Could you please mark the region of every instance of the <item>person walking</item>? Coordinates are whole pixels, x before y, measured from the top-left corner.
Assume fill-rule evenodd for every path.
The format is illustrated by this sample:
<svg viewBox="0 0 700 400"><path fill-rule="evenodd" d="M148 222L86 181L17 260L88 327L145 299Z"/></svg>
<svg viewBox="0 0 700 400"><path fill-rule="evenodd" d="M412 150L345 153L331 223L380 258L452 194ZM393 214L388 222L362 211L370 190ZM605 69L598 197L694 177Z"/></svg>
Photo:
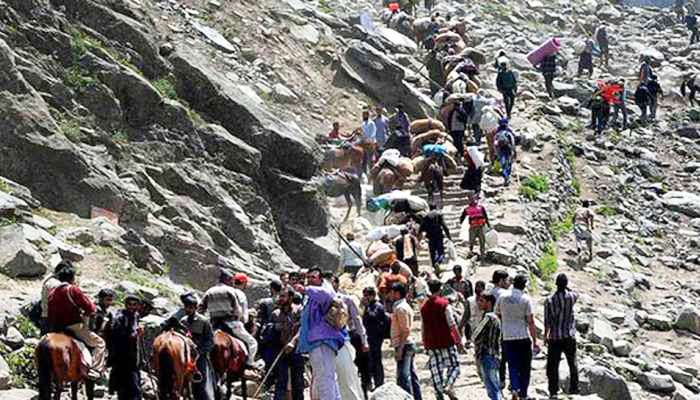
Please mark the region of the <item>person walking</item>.
<svg viewBox="0 0 700 400"><path fill-rule="evenodd" d="M447 299L441 295L442 285L441 280L433 279L428 284L430 296L420 309L422 320L422 332L423 344L429 355L428 365L431 373L431 377L437 400L444 400L445 395L451 400L457 399L453 386L460 374L458 355L458 350L464 352L462 341L453 311Z"/></svg>
<svg viewBox="0 0 700 400"><path fill-rule="evenodd" d="M648 83L647 84L647 88L649 92L649 118L652 122L656 120L656 116L658 105L658 98L659 96L663 97L663 91L658 81L658 75L652 74Z"/></svg>
<svg viewBox="0 0 700 400"><path fill-rule="evenodd" d="M591 78L593 73L594 68L593 61L593 41L590 39L586 39L584 48L579 57L578 70L577 76L583 75L584 70L588 71L588 77Z"/></svg>
<svg viewBox="0 0 700 400"><path fill-rule="evenodd" d="M390 119L389 125L395 130L396 140L396 146L402 156L409 157L411 152L410 119L404 109L403 102L396 105L396 112Z"/></svg>
<svg viewBox="0 0 700 400"><path fill-rule="evenodd" d="M510 287L512 283L510 276L505 270L495 270L492 276L492 283L494 286L491 291L490 294L494 295L497 305L500 297L510 293ZM507 359L504 355L501 360L499 371L499 375L502 388L506 387L505 386L507 367ZM503 346L501 346L502 350Z"/></svg>
<svg viewBox="0 0 700 400"><path fill-rule="evenodd" d="M412 272L413 276L417 276L419 272L417 251L418 247L418 239L410 232L408 228L404 227L401 230L400 235L396 240L394 244L396 251L397 259L408 265Z"/></svg>
<svg viewBox="0 0 700 400"><path fill-rule="evenodd" d="M640 121L643 125L648 121L650 102L651 104L651 96L648 87L646 83L640 83L635 92L635 102L640 109L641 112Z"/></svg>
<svg viewBox="0 0 700 400"><path fill-rule="evenodd" d="M467 298L464 317L462 323L467 344L470 343L474 334L476 326L480 323L484 315L479 306L479 302L478 301L481 295L484 294L485 286L485 282L480 280L474 284L474 294Z"/></svg>
<svg viewBox="0 0 700 400"><path fill-rule="evenodd" d="M618 84L622 89L618 91L615 94L613 102L613 112L611 121L617 125L617 120L620 110L622 113L623 121L622 126L622 130L626 130L628 127L628 113L626 104L628 96L628 92L626 88L625 80L621 78L618 82Z"/></svg>
<svg viewBox="0 0 700 400"><path fill-rule="evenodd" d="M553 82L556 72L557 62L556 53L548 56L543 59L539 66L539 70L543 75L545 82L545 87L550 99L554 99L554 93Z"/></svg>
<svg viewBox="0 0 700 400"><path fill-rule="evenodd" d="M320 268L311 268L307 274L309 284L304 290L306 301L302 313L297 352L303 354L309 354L309 359L313 370L312 398L326 400L342 400L336 374L336 356L338 352L349 338L344 330L330 324L326 319L327 312L331 307L336 294L330 283L322 281Z"/></svg>
<svg viewBox="0 0 700 400"><path fill-rule="evenodd" d="M513 70L509 68L507 60L503 60L499 65L496 81L497 90L502 94L504 104L506 109L507 117L511 118L517 92L517 78Z"/></svg>
<svg viewBox="0 0 700 400"><path fill-rule="evenodd" d="M462 224L466 218L468 219L469 225L469 251L470 257L473 253L473 248L476 241L478 238L480 249L479 259L482 265L485 261L486 250L485 245L485 227L491 227L485 207L478 201L478 196L471 196L469 200L469 205L464 209L460 218L460 224Z"/></svg>
<svg viewBox="0 0 700 400"><path fill-rule="evenodd" d="M642 84L646 84L649 80L652 74L653 74L653 70L651 64L651 59L648 55L642 56L642 62L639 69L639 81L640 85Z"/></svg>
<svg viewBox="0 0 700 400"><path fill-rule="evenodd" d="M369 349L367 336L360 312L353 296L340 292L338 277L328 273L337 298L343 302L348 312L348 317L346 329L350 338L341 349L336 358L336 368L341 396L344 400L366 400L369 377L368 354Z"/></svg>
<svg viewBox="0 0 700 400"><path fill-rule="evenodd" d="M532 300L524 292L528 279L526 275L520 274L515 277L511 292L501 295L497 302L496 311L502 320L503 353L507 359L510 382L514 400L524 400L528 399L533 353L539 353L540 349L537 343L535 322L534 321Z"/></svg>
<svg viewBox="0 0 700 400"><path fill-rule="evenodd" d="M104 288L99 291L97 296L96 311L94 315L90 318L89 325L89 329L97 334L104 339L107 328L112 322L114 315L112 310L110 310L113 304L116 294L113 289Z"/></svg>
<svg viewBox="0 0 700 400"><path fill-rule="evenodd" d="M509 126L509 120L506 118L502 118L499 123L495 136L495 147L502 174L504 179L504 185L508 186L510 183L513 163L516 156L516 150L515 137Z"/></svg>
<svg viewBox="0 0 700 400"><path fill-rule="evenodd" d="M501 324L499 318L493 311L496 299L491 293L478 297L477 303L480 313L484 316L475 327L473 337L475 362L477 366L479 374L486 388L487 394L490 400L502 400L501 383L499 376L499 370L501 350Z"/></svg>
<svg viewBox="0 0 700 400"><path fill-rule="evenodd" d="M439 265L443 262L445 254L445 246L444 241L445 237L451 241L451 236L442 214L432 202L429 206L430 210L421 223L419 231L421 238L427 237L431 263L436 275L440 275Z"/></svg>
<svg viewBox="0 0 700 400"><path fill-rule="evenodd" d="M467 109L464 101L457 101L454 105L452 110L449 114L447 120L447 129L457 150L456 158L460 161L463 156L464 150L464 143L465 133L467 129L467 125L470 119L470 113Z"/></svg>
<svg viewBox="0 0 700 400"><path fill-rule="evenodd" d="M607 121L610 114L610 106L598 90L596 90L588 104L591 110L591 126L594 130L596 135L601 135L607 126Z"/></svg>
<svg viewBox="0 0 700 400"><path fill-rule="evenodd" d="M582 206L577 209L574 214L574 231L576 242L578 261L580 265L581 261L582 247L582 242L585 242L589 255L588 261L593 260L593 243L592 232L594 228L594 216L590 209L590 200L582 200Z"/></svg>
<svg viewBox="0 0 700 400"><path fill-rule="evenodd" d="M298 341L297 335L301 322L301 307L293 304L292 300L295 294L294 289L287 285L277 295L277 308L272 312L271 321L276 339L272 346L275 354L280 356L275 369L275 379L274 400L288 400L288 388L291 387L291 400L304 400L304 359L302 355L293 351Z"/></svg>
<svg viewBox="0 0 700 400"><path fill-rule="evenodd" d="M142 400L142 395L140 371L141 365L141 358L139 342L143 335L143 330L139 326L140 316L138 312L141 300L134 294L129 293L124 297L124 308L116 312L111 325L107 326L105 331L106 345L108 350L107 366L111 368L109 378L109 385L108 389L110 394L116 393L118 400Z"/></svg>
<svg viewBox="0 0 700 400"><path fill-rule="evenodd" d="M607 67L609 62L610 57L609 40L607 30L607 26L605 22L601 22L594 33L594 37L597 43L600 50L600 54L602 63Z"/></svg>
<svg viewBox="0 0 700 400"><path fill-rule="evenodd" d="M389 137L390 132L389 127L389 120L384 114L384 109L382 105L377 105L375 108L375 116L373 120L375 126L376 134L376 138L377 148L379 155L383 151Z"/></svg>
<svg viewBox="0 0 700 400"><path fill-rule="evenodd" d="M372 391L384 384L384 368L382 358L382 346L385 339L388 335L391 324L384 307L377 299L376 289L372 286L368 286L363 291L363 305L364 311L362 316L363 324L367 333L368 342L369 348L368 357L369 379L367 388Z"/></svg>
<svg viewBox="0 0 700 400"><path fill-rule="evenodd" d="M356 242L354 233L348 232L346 235L346 242L341 245L340 251L339 270L344 273L348 273L352 275L352 280L355 281L358 271L366 264L366 255L364 250L360 244Z"/></svg>
<svg viewBox="0 0 700 400"><path fill-rule="evenodd" d="M688 13L685 18L686 27L687 27L690 33L690 45L692 45L700 40L700 35L698 29L698 21L697 14L693 11Z"/></svg>
<svg viewBox="0 0 700 400"><path fill-rule="evenodd" d="M209 358L209 353L214 349L214 343L213 330L209 320L197 312L199 300L195 293L186 293L180 298L183 305L184 317L179 321L180 325L184 327L186 336L190 337L195 344L199 357L197 358L196 367L199 372L201 379L192 383L192 394L194 400L215 400L215 392L216 378L214 370Z"/></svg>
<svg viewBox="0 0 700 400"><path fill-rule="evenodd" d="M370 112L369 109L362 111L362 120L361 125L362 137L359 139L365 151L361 171L366 174L371 163L373 163L376 153L377 146L376 131L376 126L373 120L370 119Z"/></svg>
<svg viewBox="0 0 700 400"><path fill-rule="evenodd" d="M416 347L411 336L411 331L414 319L414 313L411 307L406 300L407 289L405 285L397 283L392 286L390 293L394 300L394 308L391 318L390 336L396 362L397 378L397 384L412 396L414 400L422 400L420 384L414 366L414 357L416 353Z"/></svg>
<svg viewBox="0 0 700 400"><path fill-rule="evenodd" d="M576 342L575 313L574 307L579 296L568 289L568 276L562 273L557 276L556 281L557 291L546 299L544 307L544 333L545 343L548 347L547 362L546 366L550 398L556 398L559 390L559 368L562 352L565 355L569 369L569 394L578 394L578 388L579 378L576 354L577 347Z"/></svg>

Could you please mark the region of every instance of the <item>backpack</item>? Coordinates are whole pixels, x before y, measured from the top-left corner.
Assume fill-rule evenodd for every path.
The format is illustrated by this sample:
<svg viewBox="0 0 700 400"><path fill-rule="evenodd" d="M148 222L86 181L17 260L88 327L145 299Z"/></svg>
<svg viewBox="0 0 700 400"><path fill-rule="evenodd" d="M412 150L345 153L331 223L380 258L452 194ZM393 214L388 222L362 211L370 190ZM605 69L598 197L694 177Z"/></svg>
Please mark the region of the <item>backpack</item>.
<svg viewBox="0 0 700 400"><path fill-rule="evenodd" d="M691 14L686 16L686 25L688 29L693 29L696 27L697 23L697 17L695 14Z"/></svg>
<svg viewBox="0 0 700 400"><path fill-rule="evenodd" d="M337 329L342 329L347 325L349 318L349 312L347 307L340 297L335 297L331 302L329 308L324 317L324 318L329 325Z"/></svg>
<svg viewBox="0 0 700 400"><path fill-rule="evenodd" d="M502 71L501 74L501 82L502 88L507 90L509 89L513 89L516 87L517 83L515 76L512 70L508 70L506 71Z"/></svg>
<svg viewBox="0 0 700 400"><path fill-rule="evenodd" d="M506 128L500 130L496 133L495 140L499 149L503 149L512 150L514 142L514 136L510 129Z"/></svg>

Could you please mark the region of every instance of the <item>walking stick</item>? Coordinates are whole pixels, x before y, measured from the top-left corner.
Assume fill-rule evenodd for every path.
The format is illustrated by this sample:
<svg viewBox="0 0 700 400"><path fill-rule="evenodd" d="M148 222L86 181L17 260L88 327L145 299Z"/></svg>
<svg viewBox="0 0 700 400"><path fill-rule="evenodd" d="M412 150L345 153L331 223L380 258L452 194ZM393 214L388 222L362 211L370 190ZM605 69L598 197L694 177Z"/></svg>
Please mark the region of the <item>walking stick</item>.
<svg viewBox="0 0 700 400"><path fill-rule="evenodd" d="M263 388L264 384L269 377L272 372L284 353L284 348L280 350L280 351L268 370L268 371L261 381L254 395L253 394L253 398L257 398L260 391ZM293 342L298 338L299 334L297 331L297 334L291 339L289 343Z"/></svg>
<svg viewBox="0 0 700 400"><path fill-rule="evenodd" d="M361 259L363 263L366 268L370 268L371 266L365 259L362 255L357 252L343 236L339 230L339 228L332 224L330 224L331 227L335 232L343 243L348 246L348 247L357 257Z"/></svg>

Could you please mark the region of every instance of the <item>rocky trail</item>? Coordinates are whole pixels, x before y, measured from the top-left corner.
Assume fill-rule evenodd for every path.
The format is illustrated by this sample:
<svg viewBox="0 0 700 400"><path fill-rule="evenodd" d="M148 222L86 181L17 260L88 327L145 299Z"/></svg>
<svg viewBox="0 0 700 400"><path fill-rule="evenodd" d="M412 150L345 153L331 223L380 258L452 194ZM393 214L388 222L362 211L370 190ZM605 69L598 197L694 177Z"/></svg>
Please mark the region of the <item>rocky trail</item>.
<svg viewBox="0 0 700 400"><path fill-rule="evenodd" d="M317 180L322 153L314 141L337 119L345 132L356 126L364 106L380 102L391 109L401 100L412 118L436 115L422 58L409 26L370 1L58 0L0 0L0 305L0 400L28 400L34 397L36 373L30 359L39 334L22 313L38 295L42 278L63 257L79 263L81 287L91 294L106 286L152 298L157 310L145 323L151 333L185 290L202 289L211 284L220 264L252 277L251 301L265 294L265 283L279 272L317 265L336 267L339 242L328 223L340 223L345 210L337 200L326 201ZM500 241L483 266L461 259L472 280L488 281L496 268L529 273L539 331L542 327L542 306L556 272L566 272L581 297L577 308L578 350L584 398L609 400L648 399L698 400L700 386L700 109L689 107L679 93L680 82L698 69L700 45L688 45L687 31L666 8L620 6L603 0L565 1L516 0L468 3L439 1L435 12L467 23L468 46L486 59L479 76L487 95L497 98L493 57L504 49L519 75L519 93L511 126L523 139L510 187L502 187L502 178L484 174L482 197ZM601 138L585 128L591 116L586 104L598 78L626 77L629 91L635 91L640 55L649 55L665 93L655 124L638 124L639 109L630 101L631 130L607 129ZM572 44L592 33L601 21L607 22L613 56L608 66L597 65L592 79L576 77L577 57ZM561 71L554 82L555 100L546 98L542 78L524 56L551 35L562 38ZM593 199L596 218L594 260L581 266L576 262L571 215L582 199ZM446 178L444 213L453 237L459 237L458 219L465 201L460 172ZM463 372L456 386L461 400L486 398L469 353L460 357ZM532 396L545 398L544 353L534 361ZM364 210L362 216L341 224L362 238L377 218ZM426 356L421 352L415 360L427 400L432 396ZM387 381L395 380L393 353L386 348ZM374 32L359 23L363 11L373 19ZM426 247L420 254L420 268L431 269ZM405 188L425 198L424 190L413 182ZM467 243L457 243L458 255L467 256ZM414 337L420 342L419 319Z"/></svg>

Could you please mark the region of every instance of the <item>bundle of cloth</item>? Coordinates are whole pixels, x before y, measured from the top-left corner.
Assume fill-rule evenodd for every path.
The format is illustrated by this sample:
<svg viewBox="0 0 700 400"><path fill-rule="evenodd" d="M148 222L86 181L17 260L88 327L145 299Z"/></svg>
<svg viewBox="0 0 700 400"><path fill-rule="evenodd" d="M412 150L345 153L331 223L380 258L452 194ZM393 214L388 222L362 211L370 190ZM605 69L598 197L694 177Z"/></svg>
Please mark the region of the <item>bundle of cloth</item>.
<svg viewBox="0 0 700 400"><path fill-rule="evenodd" d="M399 150L395 149L387 149L382 154L375 164L370 170L370 179L374 180L379 172L384 168L388 168L395 172L400 179L408 179L414 171L413 165L410 158L401 156Z"/></svg>

